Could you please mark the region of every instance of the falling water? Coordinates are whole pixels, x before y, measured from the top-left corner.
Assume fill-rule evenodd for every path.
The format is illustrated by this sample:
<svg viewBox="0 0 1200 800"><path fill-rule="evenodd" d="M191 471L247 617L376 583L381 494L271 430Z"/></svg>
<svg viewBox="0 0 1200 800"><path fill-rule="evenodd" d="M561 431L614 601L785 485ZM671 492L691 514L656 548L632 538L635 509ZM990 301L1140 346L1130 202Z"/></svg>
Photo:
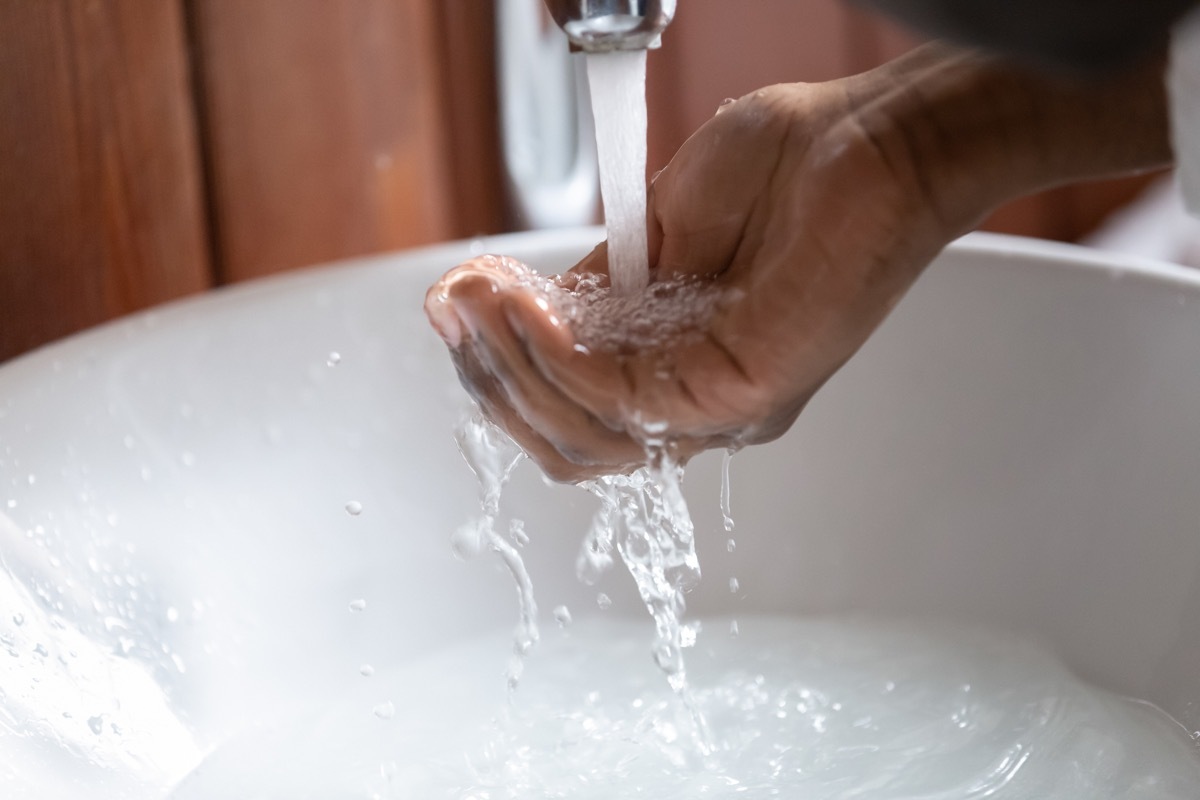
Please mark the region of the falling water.
<svg viewBox="0 0 1200 800"><path fill-rule="evenodd" d="M646 224L647 212L646 183L647 114L645 96L646 50L588 54L587 65L596 135L601 188L607 231L609 271L613 291L619 295L633 294L649 283Z"/></svg>

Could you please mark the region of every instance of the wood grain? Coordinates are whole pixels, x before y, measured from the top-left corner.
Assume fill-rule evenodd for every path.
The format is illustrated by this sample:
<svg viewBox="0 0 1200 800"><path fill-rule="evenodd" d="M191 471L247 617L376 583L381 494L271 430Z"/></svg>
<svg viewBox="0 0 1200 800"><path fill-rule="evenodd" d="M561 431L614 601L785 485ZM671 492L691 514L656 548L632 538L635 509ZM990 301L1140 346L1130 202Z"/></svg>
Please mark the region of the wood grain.
<svg viewBox="0 0 1200 800"><path fill-rule="evenodd" d="M180 7L172 0L0 0L0 359L117 315L202 289L209 284L200 181Z"/></svg>
<svg viewBox="0 0 1200 800"><path fill-rule="evenodd" d="M202 109L219 275L223 281L238 280L320 262L436 241L455 234L445 118L441 104L435 0L189 0L202 87Z"/></svg>

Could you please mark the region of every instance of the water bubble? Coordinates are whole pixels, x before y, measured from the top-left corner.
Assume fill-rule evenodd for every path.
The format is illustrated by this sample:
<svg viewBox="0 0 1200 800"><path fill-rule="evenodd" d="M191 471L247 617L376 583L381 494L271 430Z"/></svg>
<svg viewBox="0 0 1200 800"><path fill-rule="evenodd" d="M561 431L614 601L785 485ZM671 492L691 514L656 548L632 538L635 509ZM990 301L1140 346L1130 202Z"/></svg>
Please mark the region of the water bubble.
<svg viewBox="0 0 1200 800"><path fill-rule="evenodd" d="M375 673L375 668L370 664L365 663L360 666L359 670L359 674L364 677L372 677Z"/></svg>
<svg viewBox="0 0 1200 800"><path fill-rule="evenodd" d="M349 610L353 612L360 612L365 610L367 605L366 600L362 598L358 598L351 601L348 606Z"/></svg>
<svg viewBox="0 0 1200 800"><path fill-rule="evenodd" d="M735 577L731 577L729 580L729 588L730 592L736 594L740 587L739 580Z"/></svg>
<svg viewBox="0 0 1200 800"><path fill-rule="evenodd" d="M363 512L363 507L361 503L357 501L348 501L344 507L346 512L352 516L358 516Z"/></svg>
<svg viewBox="0 0 1200 800"><path fill-rule="evenodd" d="M390 701L387 701L378 705L373 708L373 713L377 718L385 720L392 719L395 715L396 711L394 703Z"/></svg>
<svg viewBox="0 0 1200 800"><path fill-rule="evenodd" d="M341 362L342 358L341 354L336 351L331 351L327 357L326 362L329 367L335 367Z"/></svg>
<svg viewBox="0 0 1200 800"><path fill-rule="evenodd" d="M565 627L571 623L572 619L569 609L564 605L559 605L553 609L553 617L560 627Z"/></svg>
<svg viewBox="0 0 1200 800"><path fill-rule="evenodd" d="M596 600L598 607L602 610L608 610L612 604L611 598L605 593L602 592L597 594Z"/></svg>

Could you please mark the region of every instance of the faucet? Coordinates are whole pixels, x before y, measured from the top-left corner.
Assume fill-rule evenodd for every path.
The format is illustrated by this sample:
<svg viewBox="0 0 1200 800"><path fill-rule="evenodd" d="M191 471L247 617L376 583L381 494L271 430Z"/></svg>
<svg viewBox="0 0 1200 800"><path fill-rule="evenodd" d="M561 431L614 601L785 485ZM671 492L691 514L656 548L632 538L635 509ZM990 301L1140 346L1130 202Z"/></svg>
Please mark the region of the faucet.
<svg viewBox="0 0 1200 800"><path fill-rule="evenodd" d="M677 0L544 0L552 17L569 39L571 50L591 53L656 48L660 45L662 32L673 18Z"/></svg>

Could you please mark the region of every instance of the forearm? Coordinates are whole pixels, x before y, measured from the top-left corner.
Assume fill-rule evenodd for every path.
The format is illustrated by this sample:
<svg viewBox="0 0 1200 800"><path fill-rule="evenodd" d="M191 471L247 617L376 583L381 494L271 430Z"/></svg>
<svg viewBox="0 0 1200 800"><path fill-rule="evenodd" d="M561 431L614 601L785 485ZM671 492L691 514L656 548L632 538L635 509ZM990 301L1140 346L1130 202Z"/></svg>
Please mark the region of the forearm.
<svg viewBox="0 0 1200 800"><path fill-rule="evenodd" d="M878 148L916 194L931 205L951 236L967 231L996 206L1012 198L1063 183L1140 171L1168 165L1171 161L1162 57L1154 58L1124 72L1089 81L1048 76L995 57L934 44L909 57L862 76L848 90L852 108L850 123L861 127L870 146Z"/></svg>

